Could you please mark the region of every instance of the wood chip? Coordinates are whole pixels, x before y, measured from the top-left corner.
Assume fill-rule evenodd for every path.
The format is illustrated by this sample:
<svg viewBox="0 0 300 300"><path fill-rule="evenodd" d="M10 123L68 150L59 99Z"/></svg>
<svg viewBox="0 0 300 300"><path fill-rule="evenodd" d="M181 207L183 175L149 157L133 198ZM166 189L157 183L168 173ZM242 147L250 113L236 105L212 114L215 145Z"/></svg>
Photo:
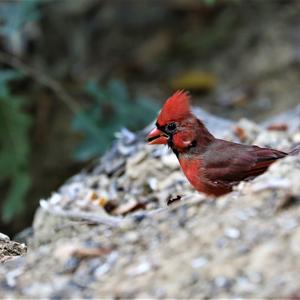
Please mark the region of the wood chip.
<svg viewBox="0 0 300 300"><path fill-rule="evenodd" d="M126 215L126 214L134 211L140 209L145 209L145 204L141 202L135 201L137 200L134 200L130 201L117 207L117 208L112 211L112 214L119 215Z"/></svg>
<svg viewBox="0 0 300 300"><path fill-rule="evenodd" d="M272 131L287 131L288 129L288 125L285 123L274 123L276 124L272 124L266 128L269 130Z"/></svg>
<svg viewBox="0 0 300 300"><path fill-rule="evenodd" d="M245 130L242 128L238 126L234 128L234 134L241 140L239 141L245 142L247 140L247 136Z"/></svg>
<svg viewBox="0 0 300 300"><path fill-rule="evenodd" d="M72 254L74 256L81 259L84 258L90 258L97 257L101 256L106 255L112 251L112 248L107 248L108 247L104 248L76 248Z"/></svg>

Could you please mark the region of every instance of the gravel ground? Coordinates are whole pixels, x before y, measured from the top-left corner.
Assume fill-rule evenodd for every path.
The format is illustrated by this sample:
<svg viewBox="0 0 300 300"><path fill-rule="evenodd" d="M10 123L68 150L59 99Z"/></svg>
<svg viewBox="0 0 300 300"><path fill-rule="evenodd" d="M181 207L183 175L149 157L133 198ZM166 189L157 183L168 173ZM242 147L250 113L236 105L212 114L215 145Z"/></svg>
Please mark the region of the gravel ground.
<svg viewBox="0 0 300 300"><path fill-rule="evenodd" d="M101 297L124 298L192 298L207 297L278 298L295 299L300 297L300 285L298 279L300 275L300 156L291 156L274 163L266 173L247 183L243 182L231 193L218 199L210 198L193 191L179 170L175 156L166 148L146 145L143 141L145 132L134 134L124 129L112 149L101 159L71 179L47 200L42 200L33 225L33 235L28 238L28 254L8 260L0 266L0 283L3 298L97 298ZM246 119L235 123L206 114L200 110L196 111L218 137L272 147L287 151L300 142L300 121L298 108L266 122L260 126ZM167 207L167 201L178 195L182 197Z"/></svg>

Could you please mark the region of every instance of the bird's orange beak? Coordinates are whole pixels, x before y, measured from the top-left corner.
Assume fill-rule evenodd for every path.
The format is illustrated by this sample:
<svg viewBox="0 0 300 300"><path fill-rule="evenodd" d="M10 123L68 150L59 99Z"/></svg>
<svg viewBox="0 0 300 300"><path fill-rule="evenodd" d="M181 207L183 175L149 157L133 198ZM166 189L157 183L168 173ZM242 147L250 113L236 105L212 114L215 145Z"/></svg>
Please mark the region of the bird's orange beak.
<svg viewBox="0 0 300 300"><path fill-rule="evenodd" d="M160 130L156 128L153 128L149 134L148 134L147 138L148 144L167 144L168 140L168 136Z"/></svg>

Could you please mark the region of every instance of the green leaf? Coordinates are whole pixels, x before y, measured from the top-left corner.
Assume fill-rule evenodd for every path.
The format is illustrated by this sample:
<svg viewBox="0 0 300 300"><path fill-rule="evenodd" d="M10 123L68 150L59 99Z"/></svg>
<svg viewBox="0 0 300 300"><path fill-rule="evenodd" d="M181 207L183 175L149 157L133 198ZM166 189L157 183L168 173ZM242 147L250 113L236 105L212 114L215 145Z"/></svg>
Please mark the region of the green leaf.
<svg viewBox="0 0 300 300"><path fill-rule="evenodd" d="M77 131L82 132L91 136L97 137L98 136L101 134L100 128L97 126L96 122L97 120L91 117L93 116L88 114L84 112L79 112L73 119L72 124L72 128Z"/></svg>
<svg viewBox="0 0 300 300"><path fill-rule="evenodd" d="M29 140L28 131L32 120L29 117L23 110L24 99L14 96L10 92L9 87L7 83L3 85L7 92L0 95L0 160L0 180L9 180L10 184L7 199L6 197L2 213L2 217L7 221L9 221L15 213L22 211L23 207L24 198L30 183L30 178L28 170ZM7 76L6 79L11 78Z"/></svg>
<svg viewBox="0 0 300 300"><path fill-rule="evenodd" d="M81 112L73 118L72 125L73 130L83 133L84 137L81 143L75 151L74 155L74 159L81 161L87 160L95 156L103 151L103 135L101 129L97 124L97 120L90 115L84 112Z"/></svg>
<svg viewBox="0 0 300 300"><path fill-rule="evenodd" d="M109 97L108 96L105 92L106 91L101 90L97 84L94 80L90 80L88 81L87 81L84 87L85 92L94 98L94 100L98 100L96 101L101 102L105 99Z"/></svg>
<svg viewBox="0 0 300 300"><path fill-rule="evenodd" d="M24 172L20 173L16 173L14 177L11 178L11 183L8 194L5 200L3 207L2 217L5 222L9 222L14 216L19 214L23 212L25 207L25 205L24 200L27 192L30 186L31 181L29 176L27 172Z"/></svg>
<svg viewBox="0 0 300 300"><path fill-rule="evenodd" d="M211 6L215 5L217 2L217 0L202 0L206 5Z"/></svg>
<svg viewBox="0 0 300 300"><path fill-rule="evenodd" d="M107 146L101 140L97 140L90 138L85 138L77 148L74 153L74 158L78 161L85 161L102 153L106 150Z"/></svg>
<svg viewBox="0 0 300 300"><path fill-rule="evenodd" d="M11 69L7 69L9 70L1 70L0 75L0 82L1 84L5 84L12 80L22 79L21 78L23 77L22 73Z"/></svg>
<svg viewBox="0 0 300 300"><path fill-rule="evenodd" d="M8 83L9 81L21 79L23 76L23 74L14 70L1 70L0 73L0 97L8 97L10 92L8 87Z"/></svg>
<svg viewBox="0 0 300 300"><path fill-rule="evenodd" d="M8 36L12 36L17 32L23 27L25 23L30 22L36 20L40 17L40 13L38 9L38 5L37 5L39 1L35 0L26 0L24 1L20 1L16 2L12 1L10 2L2 3L0 9L0 18L3 24L0 28L0 34Z"/></svg>
<svg viewBox="0 0 300 300"><path fill-rule="evenodd" d="M74 153L75 160L86 160L101 154L106 150L114 138L114 134L123 127L127 127L132 130L136 130L142 128L152 120L158 111L158 105L150 99L142 97L135 99L131 99L127 86L121 80L113 79L108 82L106 87L100 86L94 81L89 80L86 84L84 89L88 95L92 98L92 103L87 109L74 116L72 124L72 128L83 135L82 141ZM107 109L108 103L110 109L107 113L103 108L103 104Z"/></svg>
<svg viewBox="0 0 300 300"><path fill-rule="evenodd" d="M115 79L114 80L110 80L108 83L108 90L109 90L112 102L113 102L120 105L125 104L125 102L128 102L129 97L128 90L126 86L122 81Z"/></svg>

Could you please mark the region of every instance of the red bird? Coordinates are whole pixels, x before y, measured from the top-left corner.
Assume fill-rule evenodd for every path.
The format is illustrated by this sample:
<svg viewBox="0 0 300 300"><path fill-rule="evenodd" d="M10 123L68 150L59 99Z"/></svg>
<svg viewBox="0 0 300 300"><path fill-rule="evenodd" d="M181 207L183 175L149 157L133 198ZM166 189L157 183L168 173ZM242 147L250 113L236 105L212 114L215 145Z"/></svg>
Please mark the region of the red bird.
<svg viewBox="0 0 300 300"><path fill-rule="evenodd" d="M233 186L244 180L250 180L263 173L275 160L285 157L288 153L276 150L254 146L235 143L215 138L207 129L204 125L191 111L189 100L189 94L184 91L176 91L165 103L158 117L155 128L148 134L148 144L167 144L173 151L176 155L183 171L186 177L196 190L210 195L219 196L227 193L231 191Z"/></svg>

